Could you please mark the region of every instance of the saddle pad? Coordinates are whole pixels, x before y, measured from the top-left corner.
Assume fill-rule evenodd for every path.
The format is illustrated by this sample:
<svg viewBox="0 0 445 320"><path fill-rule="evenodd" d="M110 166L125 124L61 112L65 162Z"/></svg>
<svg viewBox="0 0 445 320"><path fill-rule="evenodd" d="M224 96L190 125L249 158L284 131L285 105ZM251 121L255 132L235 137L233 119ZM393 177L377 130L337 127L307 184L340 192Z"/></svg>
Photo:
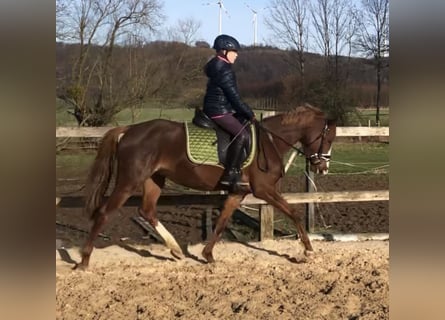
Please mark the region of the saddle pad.
<svg viewBox="0 0 445 320"><path fill-rule="evenodd" d="M190 161L197 164L201 164L212 165L224 168L224 167L219 160L217 146L217 138L215 130L211 129L206 129L196 126L192 123L185 122L186 139L187 149L187 155ZM250 125L252 140L252 149L242 167L243 168L251 164L252 160L253 160L256 148L256 135L254 127Z"/></svg>

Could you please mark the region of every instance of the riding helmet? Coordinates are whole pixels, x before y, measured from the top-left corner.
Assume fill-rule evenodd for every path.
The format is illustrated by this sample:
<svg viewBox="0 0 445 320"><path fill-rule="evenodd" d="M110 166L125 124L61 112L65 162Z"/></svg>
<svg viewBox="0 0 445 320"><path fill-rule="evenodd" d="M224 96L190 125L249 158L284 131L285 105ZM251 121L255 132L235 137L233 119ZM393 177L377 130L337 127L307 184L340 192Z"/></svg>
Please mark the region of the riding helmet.
<svg viewBox="0 0 445 320"><path fill-rule="evenodd" d="M223 34L218 36L217 36L214 41L213 49L217 51L224 50L228 50L237 51L241 49L239 42L233 37L228 35Z"/></svg>

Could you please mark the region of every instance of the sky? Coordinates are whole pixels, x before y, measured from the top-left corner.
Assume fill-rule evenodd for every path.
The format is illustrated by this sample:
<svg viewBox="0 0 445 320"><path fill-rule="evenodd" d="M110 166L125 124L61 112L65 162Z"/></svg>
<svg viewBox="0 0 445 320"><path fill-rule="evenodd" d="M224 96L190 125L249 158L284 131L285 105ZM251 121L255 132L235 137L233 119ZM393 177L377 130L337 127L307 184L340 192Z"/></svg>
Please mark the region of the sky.
<svg viewBox="0 0 445 320"><path fill-rule="evenodd" d="M257 44L266 44L271 37L271 33L264 24L264 15L268 11L263 9L268 6L269 0L223 0L223 4L229 14L226 14L223 10L222 17L222 33L230 35L234 37L243 45L253 45L254 41L254 33L253 14L246 4L258 12L257 17ZM167 17L166 25L171 26L175 24L180 19L192 17L202 24L196 36L196 40L203 40L212 45L214 39L219 33L219 9L218 0L163 0L164 4L164 13Z"/></svg>

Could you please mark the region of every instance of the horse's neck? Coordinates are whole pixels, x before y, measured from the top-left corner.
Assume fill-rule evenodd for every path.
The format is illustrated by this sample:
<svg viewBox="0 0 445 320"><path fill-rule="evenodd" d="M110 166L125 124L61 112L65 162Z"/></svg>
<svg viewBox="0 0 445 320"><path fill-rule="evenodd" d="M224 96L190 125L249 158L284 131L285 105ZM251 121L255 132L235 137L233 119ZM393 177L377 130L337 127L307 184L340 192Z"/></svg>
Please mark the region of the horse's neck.
<svg viewBox="0 0 445 320"><path fill-rule="evenodd" d="M280 118L276 118L273 122L273 131L287 142L291 144L295 144L296 143L301 139L302 133L302 129L300 124L283 124L282 120Z"/></svg>
<svg viewBox="0 0 445 320"><path fill-rule="evenodd" d="M292 124L283 125L280 116L277 116L270 119L265 123L265 127L270 131L270 137L280 153L283 154L290 150L292 145L296 144L301 139L302 135L302 129L298 126L300 125Z"/></svg>

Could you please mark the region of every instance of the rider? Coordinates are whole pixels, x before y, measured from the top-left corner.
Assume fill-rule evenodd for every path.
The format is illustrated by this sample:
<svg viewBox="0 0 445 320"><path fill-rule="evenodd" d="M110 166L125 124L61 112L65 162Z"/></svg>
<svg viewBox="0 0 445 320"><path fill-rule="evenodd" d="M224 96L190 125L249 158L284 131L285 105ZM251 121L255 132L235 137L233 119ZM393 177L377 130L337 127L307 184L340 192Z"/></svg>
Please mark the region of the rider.
<svg viewBox="0 0 445 320"><path fill-rule="evenodd" d="M233 189L237 187L248 185L246 183L241 182L241 161L243 148L248 141L249 133L245 130L245 126L233 115L236 114L243 119L253 122L255 119L255 115L249 106L242 101L238 91L236 79L232 66L236 59L240 48L239 42L231 36L222 34L215 38L213 47L216 51L216 55L205 65L205 72L208 77L207 89L204 99L204 106L203 111L208 116L219 126L231 135L233 140L229 148L224 173L220 180L220 184L228 186Z"/></svg>

